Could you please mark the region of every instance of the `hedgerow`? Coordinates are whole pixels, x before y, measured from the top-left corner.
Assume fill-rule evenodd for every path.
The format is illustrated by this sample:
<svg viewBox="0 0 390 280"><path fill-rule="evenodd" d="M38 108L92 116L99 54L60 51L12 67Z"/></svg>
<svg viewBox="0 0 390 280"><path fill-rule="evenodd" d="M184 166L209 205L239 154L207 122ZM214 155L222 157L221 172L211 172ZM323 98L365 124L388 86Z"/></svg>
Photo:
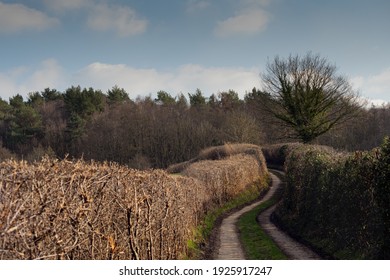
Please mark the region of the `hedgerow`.
<svg viewBox="0 0 390 280"><path fill-rule="evenodd" d="M279 143L281 144L277 144L267 145L262 147L262 151L265 158L268 166L271 166L276 168L281 167L283 167L286 160L286 159L291 152L293 150L299 147L303 146L303 144L301 143Z"/></svg>
<svg viewBox="0 0 390 280"><path fill-rule="evenodd" d="M282 202L276 211L276 218L282 225L298 236L304 239L327 254L339 259L386 259L390 258L389 242L390 238L390 182L390 143L387 137L380 148L367 152L341 153L325 147L309 145L297 147L290 152L286 159L285 165L287 185Z"/></svg>
<svg viewBox="0 0 390 280"><path fill-rule="evenodd" d="M251 183L262 180L264 184L258 184L259 186L264 187L267 176L267 172L265 169L265 162L262 166L253 156L249 155L238 154L222 160L213 161L209 160L196 162L192 164L183 171L182 174L189 177L194 178L202 182L211 198L215 206L222 206L225 202L230 200L246 189Z"/></svg>
<svg viewBox="0 0 390 280"><path fill-rule="evenodd" d="M266 174L266 166L261 154L249 153L210 162L199 161L197 166L188 166L188 172L195 176L172 175L163 170L152 170L142 171L133 169L111 162L99 163L80 160L56 160L47 157L40 161L29 163L25 161L7 160L0 163L0 259L181 259L188 255L188 241L193 239L194 229L201 225L207 213L240 193L253 180L263 179ZM204 172L197 168L204 167ZM204 180L208 176L211 181Z"/></svg>
<svg viewBox="0 0 390 280"><path fill-rule="evenodd" d="M113 163L101 163L63 160L59 161L46 158L42 161L29 164L23 161L6 161L0 164L0 259L175 259L185 252L186 242L191 233L190 229L195 226L204 213L203 203L208 200L203 188L195 179L180 177L174 178L162 170L141 171L132 169Z"/></svg>

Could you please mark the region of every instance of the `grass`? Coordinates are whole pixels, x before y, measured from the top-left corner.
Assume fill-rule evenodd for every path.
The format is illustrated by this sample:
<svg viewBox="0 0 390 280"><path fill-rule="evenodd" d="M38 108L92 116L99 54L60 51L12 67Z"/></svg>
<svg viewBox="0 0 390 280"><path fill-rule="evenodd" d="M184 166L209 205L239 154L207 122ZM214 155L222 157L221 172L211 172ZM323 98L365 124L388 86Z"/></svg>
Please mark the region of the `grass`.
<svg viewBox="0 0 390 280"><path fill-rule="evenodd" d="M257 223L257 216L262 212L276 203L279 199L281 194L277 192L271 199L264 202L259 205L252 210L244 214L240 217L237 225L239 229L240 235L240 239L243 246L244 251L246 255L247 259L276 260L280 260L287 259L287 257Z"/></svg>
<svg viewBox="0 0 390 280"><path fill-rule="evenodd" d="M244 205L257 199L264 191L268 190L268 187L264 187L264 184L268 185L268 182L266 183L258 181L253 184L238 196L230 201L226 203L221 207L215 209L207 214L204 219L202 225L198 226L194 231L194 238L187 241L189 255L185 256L184 255L184 259L200 259L202 252L202 245L206 243L211 234L211 233L214 228L219 217L231 210Z"/></svg>

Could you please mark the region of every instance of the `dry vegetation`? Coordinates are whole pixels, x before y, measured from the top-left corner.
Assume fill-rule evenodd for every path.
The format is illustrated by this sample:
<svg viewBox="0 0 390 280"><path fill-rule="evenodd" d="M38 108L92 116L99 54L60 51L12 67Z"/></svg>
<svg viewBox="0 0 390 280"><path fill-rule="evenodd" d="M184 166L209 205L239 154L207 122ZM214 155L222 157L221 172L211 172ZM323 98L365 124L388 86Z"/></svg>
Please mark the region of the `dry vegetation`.
<svg viewBox="0 0 390 280"><path fill-rule="evenodd" d="M220 206L225 202L231 199L247 188L250 184L259 180L265 181L267 172L265 161L258 161L253 155L243 154L238 154L230 156L223 160L214 161L210 160L199 161L192 164L185 169L182 173L183 175L197 179L203 183L210 194L214 203ZM264 184L259 184L259 186L264 186Z"/></svg>
<svg viewBox="0 0 390 280"><path fill-rule="evenodd" d="M190 160L180 163L171 165L166 169L170 173L179 173L183 171L192 164L199 161L210 160L219 160L224 159L231 156L239 154L244 154L251 155L255 157L259 165L263 169L262 173L266 171L265 165L266 167L265 159L261 150L259 146L251 144L224 144L226 145L216 146L212 147L201 150L198 155Z"/></svg>
<svg viewBox="0 0 390 280"><path fill-rule="evenodd" d="M201 161L189 166L183 173L190 176L173 176L162 170L139 171L110 162L102 163L79 161L44 159L38 162L30 163L23 161L8 160L0 163L0 259L179 259L187 254L187 241L193 237L193 229L200 224L207 211L237 194L249 184L266 176L266 165L258 147L256 152L247 147L247 153L234 155L223 160L215 161Z"/></svg>
<svg viewBox="0 0 390 280"><path fill-rule="evenodd" d="M202 182L212 198L213 203L215 203L219 206L246 189L252 183L260 180L259 187L264 187L268 172L263 154L260 147L252 144L226 144L224 145L207 148L201 151L197 157L189 161L170 166L167 170L172 173L180 173L185 176L195 178Z"/></svg>
<svg viewBox="0 0 390 280"><path fill-rule="evenodd" d="M174 178L159 170L145 172L131 169L111 163L100 164L94 163L63 161L45 160L31 165L21 161L6 161L1 164L0 207L0 259L176 259L185 251L186 241L190 235L190 229L195 225L204 211L203 204L207 199L204 189L193 179L180 177Z"/></svg>

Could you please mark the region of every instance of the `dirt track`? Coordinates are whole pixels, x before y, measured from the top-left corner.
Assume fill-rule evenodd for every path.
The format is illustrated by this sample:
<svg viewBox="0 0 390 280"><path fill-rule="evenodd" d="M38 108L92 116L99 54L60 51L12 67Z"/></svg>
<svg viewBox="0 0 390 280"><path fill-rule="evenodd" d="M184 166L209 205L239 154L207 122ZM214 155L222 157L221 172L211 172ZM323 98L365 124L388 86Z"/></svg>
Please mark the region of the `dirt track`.
<svg viewBox="0 0 390 280"><path fill-rule="evenodd" d="M225 260L246 259L239 240L239 236L236 225L239 218L242 214L251 210L260 204L271 198L277 190L281 187L281 183L278 177L271 173L272 181L272 186L266 195L263 199L245 207L240 210L233 213L224 219L221 224L219 231L219 243L214 259ZM280 230L270 221L270 217L276 206L273 206L262 213L258 218L260 225L264 230L275 242L286 255L291 259L303 260L318 259L322 259L318 255L307 247L291 238L290 236Z"/></svg>

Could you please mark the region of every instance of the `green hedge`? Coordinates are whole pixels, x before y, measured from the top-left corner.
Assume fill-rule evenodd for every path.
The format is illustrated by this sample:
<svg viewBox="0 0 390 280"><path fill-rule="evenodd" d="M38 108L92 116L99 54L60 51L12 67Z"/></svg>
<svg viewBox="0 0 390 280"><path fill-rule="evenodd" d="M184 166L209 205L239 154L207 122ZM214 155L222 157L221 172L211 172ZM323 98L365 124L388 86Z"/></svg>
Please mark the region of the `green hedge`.
<svg viewBox="0 0 390 280"><path fill-rule="evenodd" d="M341 259L390 259L390 140L386 138L381 147L368 152L343 153L337 152L328 147L308 145L297 145L289 149L284 166L286 173L287 185L282 202L276 212L276 219L285 227L292 232L333 257Z"/></svg>

